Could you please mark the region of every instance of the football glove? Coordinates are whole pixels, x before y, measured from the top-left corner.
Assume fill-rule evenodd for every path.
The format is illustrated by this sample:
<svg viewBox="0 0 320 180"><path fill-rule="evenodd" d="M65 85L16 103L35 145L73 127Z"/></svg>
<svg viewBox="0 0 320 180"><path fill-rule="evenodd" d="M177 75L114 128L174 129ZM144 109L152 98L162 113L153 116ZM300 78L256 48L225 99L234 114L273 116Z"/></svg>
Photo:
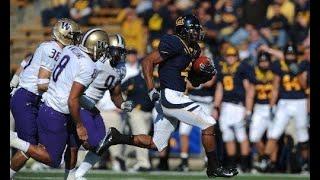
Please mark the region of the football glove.
<svg viewBox="0 0 320 180"><path fill-rule="evenodd" d="M152 102L155 102L159 100L160 98L160 93L154 88L148 92L149 97Z"/></svg>
<svg viewBox="0 0 320 180"><path fill-rule="evenodd" d="M124 101L121 105L121 109L125 112L131 112L133 110L134 106L133 102L131 101Z"/></svg>

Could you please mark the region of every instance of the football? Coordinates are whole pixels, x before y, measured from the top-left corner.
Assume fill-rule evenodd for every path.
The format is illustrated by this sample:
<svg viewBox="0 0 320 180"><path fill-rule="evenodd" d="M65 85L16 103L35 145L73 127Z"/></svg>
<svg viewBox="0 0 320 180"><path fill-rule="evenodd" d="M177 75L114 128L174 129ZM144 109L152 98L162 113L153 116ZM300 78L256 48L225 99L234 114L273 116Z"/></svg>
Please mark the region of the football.
<svg viewBox="0 0 320 180"><path fill-rule="evenodd" d="M211 63L211 59L205 56L201 56L195 60L194 61L192 64L192 67L193 71L197 73L197 74L200 73L201 73L201 72L200 68L203 63L204 66L212 64Z"/></svg>

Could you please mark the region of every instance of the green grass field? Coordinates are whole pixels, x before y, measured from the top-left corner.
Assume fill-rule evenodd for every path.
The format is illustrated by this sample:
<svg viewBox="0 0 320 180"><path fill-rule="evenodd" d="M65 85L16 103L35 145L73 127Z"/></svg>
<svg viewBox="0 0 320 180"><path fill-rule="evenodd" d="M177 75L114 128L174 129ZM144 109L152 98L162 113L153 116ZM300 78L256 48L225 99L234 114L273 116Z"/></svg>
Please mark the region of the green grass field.
<svg viewBox="0 0 320 180"><path fill-rule="evenodd" d="M119 173L111 171L103 170L93 170L85 177L89 180L101 180L106 179L111 180L115 179L116 180L122 180L126 179L137 180L143 180L152 179L161 180L159 179L166 180L168 179L173 180L184 180L207 179L204 172L191 172L187 173L179 172L159 172L139 173L121 172ZM64 171L62 170L48 170L36 172L28 170L25 170L20 172L15 176L15 180L54 180L63 179L63 175ZM279 174L241 174L236 177L230 179L241 180L291 180L295 179L300 180L304 180L311 179L309 175L280 174ZM222 178L215 178L218 179L224 179Z"/></svg>

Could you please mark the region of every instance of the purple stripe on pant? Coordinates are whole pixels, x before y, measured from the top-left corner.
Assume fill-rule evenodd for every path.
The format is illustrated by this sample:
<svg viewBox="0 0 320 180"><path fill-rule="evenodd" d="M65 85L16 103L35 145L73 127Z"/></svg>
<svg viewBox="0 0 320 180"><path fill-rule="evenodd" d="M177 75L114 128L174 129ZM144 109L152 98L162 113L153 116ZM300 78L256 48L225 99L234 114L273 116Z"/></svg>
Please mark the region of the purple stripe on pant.
<svg viewBox="0 0 320 180"><path fill-rule="evenodd" d="M71 121L70 116L59 112L48 106L43 103L42 103L39 108L38 116L37 121L39 137L39 143L45 146L46 149L50 156L52 162L50 166L55 168L60 166L61 161L63 152L67 143L68 137L68 132L67 125L68 121Z"/></svg>
<svg viewBox="0 0 320 180"><path fill-rule="evenodd" d="M37 134L38 136L36 119L38 114L38 104L39 96L22 88L19 88L15 93L11 99L10 105L11 111L15 121L15 128L19 138L20 138L32 144L36 144L38 143L38 139Z"/></svg>
<svg viewBox="0 0 320 180"><path fill-rule="evenodd" d="M106 134L106 131L105 126L103 120L100 114L98 113L94 113L84 109L80 109L80 116L86 129L87 129L88 137L88 141L89 145L93 147L97 147ZM78 137L76 133L76 129L73 124L72 132L69 135L69 140L68 144L72 147L80 147L81 143L78 139Z"/></svg>

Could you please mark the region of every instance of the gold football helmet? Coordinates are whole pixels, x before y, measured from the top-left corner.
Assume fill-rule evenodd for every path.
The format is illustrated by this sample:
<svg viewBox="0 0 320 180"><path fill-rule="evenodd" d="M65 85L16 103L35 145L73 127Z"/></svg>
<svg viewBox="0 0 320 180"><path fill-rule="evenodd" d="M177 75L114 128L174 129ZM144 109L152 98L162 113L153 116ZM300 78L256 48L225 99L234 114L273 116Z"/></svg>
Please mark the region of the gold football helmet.
<svg viewBox="0 0 320 180"><path fill-rule="evenodd" d="M64 18L59 20L58 21L54 26L52 30L52 34L53 38L54 39L59 42L65 46L70 45L75 45L79 43L81 32L79 25L70 19Z"/></svg>
<svg viewBox="0 0 320 180"><path fill-rule="evenodd" d="M107 46L108 47L109 42L108 33L103 30L99 28L92 28L94 29L90 29L84 34L83 34L81 42L79 46L82 50L92 56L93 56L93 61L96 61L105 55L106 51Z"/></svg>
<svg viewBox="0 0 320 180"><path fill-rule="evenodd" d="M107 49L107 57L110 58L110 64L113 68L114 67L122 60L125 60L126 56L126 51L127 53L125 46L125 42L124 38L120 35L118 34L113 35L109 36L109 45Z"/></svg>

